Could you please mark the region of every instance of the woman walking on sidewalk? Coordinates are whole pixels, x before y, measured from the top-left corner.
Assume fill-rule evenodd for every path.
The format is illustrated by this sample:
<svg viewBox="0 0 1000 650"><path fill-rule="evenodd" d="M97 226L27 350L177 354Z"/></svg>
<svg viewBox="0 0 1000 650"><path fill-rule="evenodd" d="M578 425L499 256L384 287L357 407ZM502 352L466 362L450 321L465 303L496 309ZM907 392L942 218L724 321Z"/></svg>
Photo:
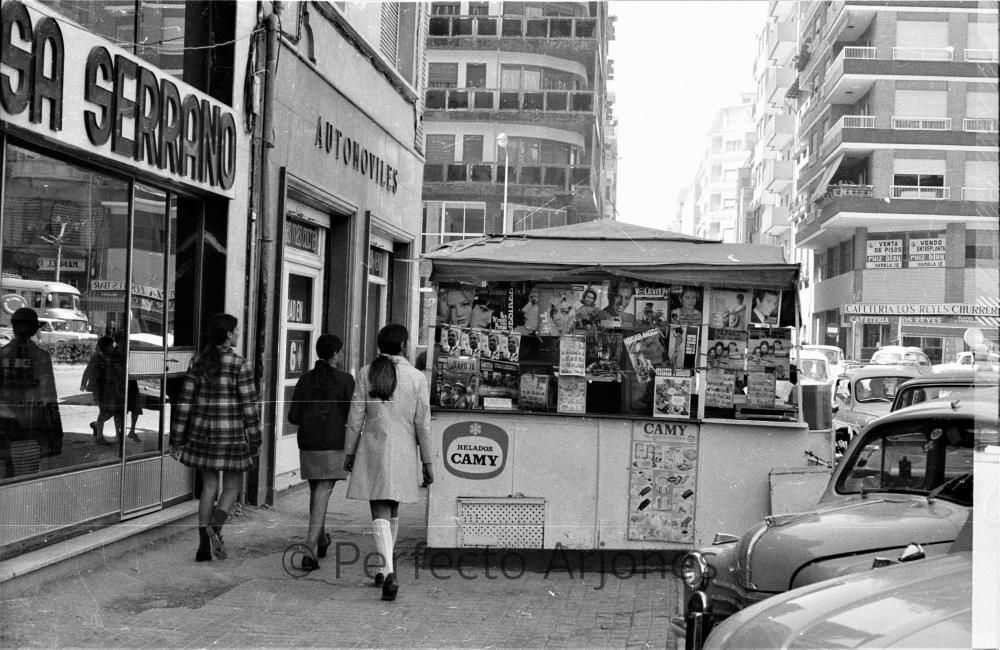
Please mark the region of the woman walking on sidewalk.
<svg viewBox="0 0 1000 650"><path fill-rule="evenodd" d="M342 356L342 340L335 335L325 334L318 338L315 349L319 358L312 370L305 373L296 384L288 417L290 423L298 425L297 440L299 448L301 477L309 482L310 496L310 518L305 544L319 557L324 557L331 542L330 537L325 531L325 522L329 500L336 481L347 478L344 466L345 428L354 389L354 379L350 374L338 369ZM306 556L302 560L302 568L310 571L320 568L315 558Z"/></svg>
<svg viewBox="0 0 1000 650"><path fill-rule="evenodd" d="M170 438L170 454L186 465L198 469L202 480L199 508L199 545L195 561L210 561L213 555L220 560L228 556L220 533L241 488L243 472L252 467L261 443L261 434L256 391L251 370L245 359L233 350L238 337L238 320L229 314L216 314L210 318L209 342L200 355L193 359L184 380L179 400L175 409ZM220 470L222 474L222 492L218 495Z"/></svg>
<svg viewBox="0 0 1000 650"><path fill-rule="evenodd" d="M370 365L362 369L354 393L347 428L344 470L352 472L347 493L348 499L369 500L376 546L384 562L383 572L376 576L375 583L382 586L382 600L394 600L399 589L393 563L393 549L398 528L398 507L400 502L411 503L419 500L421 483L426 486L433 482L429 436L430 424L429 389L425 375L414 368L405 357L408 335L406 328L397 324L388 324L378 332L377 343L380 353ZM422 478L418 463L418 445L420 459L423 463Z"/></svg>

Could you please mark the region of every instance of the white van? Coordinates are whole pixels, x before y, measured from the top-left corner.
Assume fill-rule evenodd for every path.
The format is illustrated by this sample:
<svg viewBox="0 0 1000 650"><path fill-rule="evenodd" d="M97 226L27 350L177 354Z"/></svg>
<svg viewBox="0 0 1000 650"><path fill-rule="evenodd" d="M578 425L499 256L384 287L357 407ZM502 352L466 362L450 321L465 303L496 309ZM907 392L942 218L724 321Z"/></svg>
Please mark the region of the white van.
<svg viewBox="0 0 1000 650"><path fill-rule="evenodd" d="M66 326L70 331L81 334L90 333L89 319L81 309L81 296L79 290L69 284L43 280L33 280L3 276L0 280L0 326L10 327L10 317L17 308L29 307L35 310L39 318L57 319L65 322Z"/></svg>

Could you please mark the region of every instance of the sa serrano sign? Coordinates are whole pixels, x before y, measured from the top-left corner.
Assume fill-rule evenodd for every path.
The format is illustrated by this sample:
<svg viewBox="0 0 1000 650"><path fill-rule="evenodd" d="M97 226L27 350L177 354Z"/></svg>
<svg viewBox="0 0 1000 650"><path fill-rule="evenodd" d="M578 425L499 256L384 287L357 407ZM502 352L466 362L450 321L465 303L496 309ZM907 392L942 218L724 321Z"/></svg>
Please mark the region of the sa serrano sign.
<svg viewBox="0 0 1000 650"><path fill-rule="evenodd" d="M47 15L18 0L8 0L0 8L1 64L0 73L0 117L12 124L56 138L63 143L100 154L140 170L154 170L189 184L232 197L236 170L237 132L235 116L229 107L175 78L170 78L133 55L56 16Z"/></svg>

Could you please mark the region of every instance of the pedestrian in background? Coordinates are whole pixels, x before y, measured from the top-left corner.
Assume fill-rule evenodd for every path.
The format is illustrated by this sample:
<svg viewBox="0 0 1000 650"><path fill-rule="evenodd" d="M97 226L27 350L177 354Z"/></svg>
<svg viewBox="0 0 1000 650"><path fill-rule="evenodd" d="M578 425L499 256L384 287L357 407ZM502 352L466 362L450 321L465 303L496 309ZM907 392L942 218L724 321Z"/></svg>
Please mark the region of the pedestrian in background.
<svg viewBox="0 0 1000 650"><path fill-rule="evenodd" d="M202 481L199 509L199 545L195 561L210 561L213 555L219 559L226 559L227 555L221 532L241 488L243 472L251 468L261 443L261 435L256 391L251 370L245 359L233 350L238 338L238 319L228 314L217 314L211 317L209 325L209 342L198 356L193 359L184 380L179 400L175 408L170 437L170 453L182 463L198 470ZM219 471L222 475L222 491L219 495Z"/></svg>
<svg viewBox="0 0 1000 650"><path fill-rule="evenodd" d="M360 374L355 389L347 426L345 470L352 473L347 493L348 499L369 500L376 546L384 561L383 572L376 575L375 584L382 586L382 600L394 600L399 589L393 563L393 550L398 530L398 507L400 502L409 503L420 500L421 474L417 457L422 461L422 485L430 485L434 479L431 464L429 386L425 375L412 367L405 356L409 332L401 325L389 323L378 332L377 343L380 354Z"/></svg>
<svg viewBox="0 0 1000 650"><path fill-rule="evenodd" d="M124 362L116 347L114 336L106 335L97 340L95 350L87 364L81 379L81 390L92 393L94 402L99 408L97 418L89 424L95 443L102 445L110 445L103 435L105 421L111 420L114 424L117 439L121 440L124 427L124 416L126 392Z"/></svg>
<svg viewBox="0 0 1000 650"><path fill-rule="evenodd" d="M330 497L337 480L346 479L344 446L346 425L354 389L354 379L350 374L338 369L342 356L343 341L335 335L325 334L317 338L316 351L319 358L313 369L303 374L296 384L288 417L290 423L298 425L297 438L299 449L301 477L309 482L310 498L310 512L306 543L317 557L324 557L332 539L325 530L325 521ZM314 557L302 557L302 569L315 570L319 568L319 562Z"/></svg>

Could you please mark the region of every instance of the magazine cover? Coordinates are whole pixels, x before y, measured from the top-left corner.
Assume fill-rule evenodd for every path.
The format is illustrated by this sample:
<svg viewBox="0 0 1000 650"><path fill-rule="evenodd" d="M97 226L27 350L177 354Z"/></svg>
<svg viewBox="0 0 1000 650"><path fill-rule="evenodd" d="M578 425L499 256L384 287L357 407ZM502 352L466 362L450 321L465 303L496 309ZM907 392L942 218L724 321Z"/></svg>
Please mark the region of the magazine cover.
<svg viewBox="0 0 1000 650"><path fill-rule="evenodd" d="M435 361L434 392L431 403L444 408L463 409L470 409L474 408L479 381L479 358L446 357Z"/></svg>
<svg viewBox="0 0 1000 650"><path fill-rule="evenodd" d="M469 357L478 357L483 356L483 349L486 344L486 334L484 330L478 329L466 330L462 329L460 337L460 356Z"/></svg>
<svg viewBox="0 0 1000 650"><path fill-rule="evenodd" d="M620 363L622 356L622 332L604 330L588 331L587 338L586 376L588 380L605 381L621 381L622 370Z"/></svg>
<svg viewBox="0 0 1000 650"><path fill-rule="evenodd" d="M570 285L574 295L578 296L578 302L575 307L575 327L580 330L599 326L603 313L602 308L606 304L607 288L607 283L595 283L584 285Z"/></svg>
<svg viewBox="0 0 1000 650"><path fill-rule="evenodd" d="M735 377L736 371L715 367L707 369L705 400L706 407L729 408L734 407Z"/></svg>
<svg viewBox="0 0 1000 650"><path fill-rule="evenodd" d="M709 321L709 327L743 330L747 328L749 306L751 293L747 290L713 289L710 294Z"/></svg>
<svg viewBox="0 0 1000 650"><path fill-rule="evenodd" d="M585 376L586 372L586 338L583 336L562 336L559 342L559 374L564 375Z"/></svg>
<svg viewBox="0 0 1000 650"><path fill-rule="evenodd" d="M508 283L497 283L484 288L461 284L444 284L439 287L438 300L438 324L469 328L508 330L513 328L513 291Z"/></svg>
<svg viewBox="0 0 1000 650"><path fill-rule="evenodd" d="M435 356L439 357L450 356L459 356L461 352L462 333L459 327L440 326L436 328L438 333L437 338L439 345L439 353Z"/></svg>
<svg viewBox="0 0 1000 650"><path fill-rule="evenodd" d="M557 411L561 413L586 413L586 379L583 377L561 375L558 379L557 400Z"/></svg>
<svg viewBox="0 0 1000 650"><path fill-rule="evenodd" d="M480 408L516 408L518 402L519 388L518 366L515 362L485 359L480 359L478 394Z"/></svg>
<svg viewBox="0 0 1000 650"><path fill-rule="evenodd" d="M685 325L702 325L703 291L700 287L683 286L685 287L671 287L670 300L670 324Z"/></svg>
<svg viewBox="0 0 1000 650"><path fill-rule="evenodd" d="M693 378L689 375L679 376L674 374L674 370L663 368L658 368L655 373L654 386L654 404L653 417L691 417L691 395Z"/></svg>
<svg viewBox="0 0 1000 650"><path fill-rule="evenodd" d="M747 354L747 366L758 365L775 369L775 374L778 379L785 380L789 379L790 366L791 330L784 328L751 328L748 333Z"/></svg>
<svg viewBox="0 0 1000 650"><path fill-rule="evenodd" d="M523 283L516 286L513 290L513 302L514 306L513 317L513 330L518 333L535 333L541 328L541 309L539 289L535 285Z"/></svg>
<svg viewBox="0 0 1000 650"><path fill-rule="evenodd" d="M549 410L550 396L550 376L541 374L525 374L520 376L519 391L519 408L523 410Z"/></svg>
<svg viewBox="0 0 1000 650"><path fill-rule="evenodd" d="M488 330L483 333L486 339L486 347L482 352L481 356L483 359L502 360L507 360L508 350L507 334L503 331L497 330Z"/></svg>
<svg viewBox="0 0 1000 650"><path fill-rule="evenodd" d="M635 308L634 321L636 330L645 330L655 326L665 333L669 323L670 307L669 287L663 286L640 286L635 287L634 310Z"/></svg>
<svg viewBox="0 0 1000 650"><path fill-rule="evenodd" d="M519 362L520 348L520 339L521 335L515 332L510 332L505 334L505 353L501 360L516 362Z"/></svg>
<svg viewBox="0 0 1000 650"><path fill-rule="evenodd" d="M781 293L778 289L761 289L754 291L749 319L751 325L762 326L777 326L780 309Z"/></svg>
<svg viewBox="0 0 1000 650"><path fill-rule="evenodd" d="M560 336L571 333L575 330L576 322L576 310L582 296L578 295L573 286L569 285L537 284L539 298L540 314L540 326L539 330L543 335Z"/></svg>
<svg viewBox="0 0 1000 650"><path fill-rule="evenodd" d="M656 368L667 367L668 363L667 352L667 344L659 329L653 328L640 333L625 337L623 341L625 345L636 381L640 383L644 383L652 381Z"/></svg>
<svg viewBox="0 0 1000 650"><path fill-rule="evenodd" d="M742 330L710 327L708 331L707 368L722 368L742 371L746 357L748 333Z"/></svg>
<svg viewBox="0 0 1000 650"><path fill-rule="evenodd" d="M699 327L690 325L671 325L667 332L669 365L676 369L696 369L699 350Z"/></svg>
<svg viewBox="0 0 1000 650"><path fill-rule="evenodd" d="M749 366L747 374L746 403L752 406L775 406L776 384L775 368L757 365Z"/></svg>

